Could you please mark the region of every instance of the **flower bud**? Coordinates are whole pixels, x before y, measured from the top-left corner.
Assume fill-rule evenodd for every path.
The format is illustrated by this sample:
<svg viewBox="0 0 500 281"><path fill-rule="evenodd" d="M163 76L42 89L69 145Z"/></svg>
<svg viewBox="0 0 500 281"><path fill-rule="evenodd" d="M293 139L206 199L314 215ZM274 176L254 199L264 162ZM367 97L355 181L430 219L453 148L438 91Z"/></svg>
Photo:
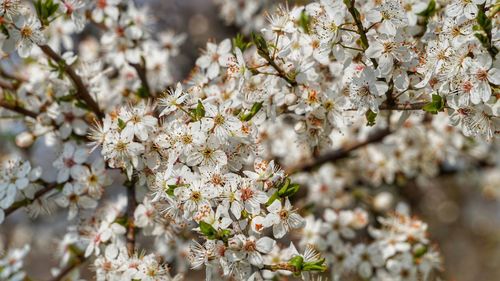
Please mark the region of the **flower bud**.
<svg viewBox="0 0 500 281"><path fill-rule="evenodd" d="M306 131L306 126L305 122L301 121L300 121L295 124L294 129L297 133L302 133Z"/></svg>
<svg viewBox="0 0 500 281"><path fill-rule="evenodd" d="M22 148L26 148L32 145L35 139L35 137L29 132L23 132L19 134L18 134L15 139L15 142L17 146Z"/></svg>
<svg viewBox="0 0 500 281"><path fill-rule="evenodd" d="M290 105L291 105L295 104L298 98L295 94L290 93L285 96L285 104Z"/></svg>
<svg viewBox="0 0 500 281"><path fill-rule="evenodd" d="M378 211L383 211L388 210L391 206L393 202L393 197L391 193L389 192L384 191L376 195L373 202L374 208Z"/></svg>

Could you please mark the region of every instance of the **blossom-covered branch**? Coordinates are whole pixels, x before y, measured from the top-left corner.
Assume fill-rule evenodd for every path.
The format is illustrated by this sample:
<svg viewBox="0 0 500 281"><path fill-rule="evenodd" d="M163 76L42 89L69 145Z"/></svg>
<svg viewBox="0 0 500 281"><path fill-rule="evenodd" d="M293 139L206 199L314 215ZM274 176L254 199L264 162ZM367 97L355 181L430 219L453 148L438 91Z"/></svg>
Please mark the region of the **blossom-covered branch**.
<svg viewBox="0 0 500 281"><path fill-rule="evenodd" d="M364 147L370 144L380 142L387 136L392 132L388 129L378 129L371 133L364 141L356 141L348 144L339 149L324 153L314 158L310 161L304 161L297 166L293 166L287 169L287 174L293 174L299 172L307 172L319 167L325 163L334 162L341 159L348 157L352 152L356 150Z"/></svg>
<svg viewBox="0 0 500 281"><path fill-rule="evenodd" d="M68 63L60 56L48 45L39 45L40 49L50 58L52 59L63 68L66 73L70 78L73 82L76 88L78 97L85 102L98 117L102 117L103 113L94 99L90 94L82 80L82 79Z"/></svg>

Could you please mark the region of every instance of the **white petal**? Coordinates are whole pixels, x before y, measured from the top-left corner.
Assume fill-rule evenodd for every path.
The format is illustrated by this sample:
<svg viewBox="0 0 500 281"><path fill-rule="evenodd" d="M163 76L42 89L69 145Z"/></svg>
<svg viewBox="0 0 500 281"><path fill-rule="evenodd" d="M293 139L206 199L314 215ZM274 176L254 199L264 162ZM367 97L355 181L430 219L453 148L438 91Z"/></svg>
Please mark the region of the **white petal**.
<svg viewBox="0 0 500 281"><path fill-rule="evenodd" d="M256 249L260 252L268 254L272 250L276 243L276 241L268 237L263 237L256 241Z"/></svg>

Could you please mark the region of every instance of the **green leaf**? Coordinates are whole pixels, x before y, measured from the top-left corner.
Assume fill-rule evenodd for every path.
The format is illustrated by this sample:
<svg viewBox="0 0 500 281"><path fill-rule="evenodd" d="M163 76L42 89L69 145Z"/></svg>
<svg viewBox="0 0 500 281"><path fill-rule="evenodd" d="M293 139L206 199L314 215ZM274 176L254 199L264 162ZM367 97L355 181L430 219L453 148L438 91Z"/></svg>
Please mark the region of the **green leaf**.
<svg viewBox="0 0 500 281"><path fill-rule="evenodd" d="M266 203L267 206L270 206L276 199L290 197L297 193L300 187L300 185L296 183L292 184L290 178L285 178L277 187L278 190L274 193L271 196Z"/></svg>
<svg viewBox="0 0 500 281"><path fill-rule="evenodd" d="M322 271L320 272L326 271L327 268L325 264L324 265L325 259L323 258L321 259L316 261L308 262L304 263L303 267L303 271Z"/></svg>
<svg viewBox="0 0 500 281"><path fill-rule="evenodd" d="M217 235L216 239L217 238L224 241L225 242L227 242L231 234L231 230L229 229L222 229L218 231Z"/></svg>
<svg viewBox="0 0 500 281"><path fill-rule="evenodd" d="M290 178L287 177L281 184L278 188L278 194L281 198L283 194L287 191L288 187L289 186L291 181Z"/></svg>
<svg viewBox="0 0 500 281"><path fill-rule="evenodd" d="M434 94L432 96L432 101L425 105L424 105L422 109L427 112L434 114L436 114L444 109L445 103L441 96Z"/></svg>
<svg viewBox="0 0 500 281"><path fill-rule="evenodd" d="M192 116L195 121L198 121L205 116L205 109L202 102L199 100L196 108L193 110L192 111L193 116Z"/></svg>
<svg viewBox="0 0 500 281"><path fill-rule="evenodd" d="M73 94L70 94L57 98L58 101L63 102L70 102L74 100L75 99L75 95Z"/></svg>
<svg viewBox="0 0 500 281"><path fill-rule="evenodd" d="M365 114L365 115L367 122L366 126L374 126L376 122L377 113L373 112L370 108Z"/></svg>
<svg viewBox="0 0 500 281"><path fill-rule="evenodd" d="M290 184L286 190L280 194L280 197L290 197L297 193L300 188L300 185L296 183L292 183L294 184Z"/></svg>
<svg viewBox="0 0 500 281"><path fill-rule="evenodd" d="M269 48L267 42L261 34L256 33L252 33L252 40L256 47L259 55L268 60L270 59L269 52Z"/></svg>
<svg viewBox="0 0 500 281"><path fill-rule="evenodd" d="M118 118L118 128L119 126L120 130L123 130L125 128L126 124L121 118Z"/></svg>
<svg viewBox="0 0 500 281"><path fill-rule="evenodd" d="M234 48L238 48L243 52L249 47L250 47L252 43L250 42L246 42L244 37L242 34L238 33L232 40L233 46Z"/></svg>
<svg viewBox="0 0 500 281"><path fill-rule="evenodd" d="M299 19L299 26L303 29L306 34L309 34L310 32L309 26L311 21L309 15L307 14L305 9L304 8L301 12Z"/></svg>
<svg viewBox="0 0 500 281"><path fill-rule="evenodd" d="M240 119L243 121L248 121L252 119L260 110L262 108L263 102L257 102L253 104L251 109L249 113L245 114L242 115Z"/></svg>
<svg viewBox="0 0 500 281"><path fill-rule="evenodd" d="M292 258L288 261L288 264L295 267L297 271L302 271L304 263L304 260L302 256L296 255L298 256L296 256Z"/></svg>
<svg viewBox="0 0 500 281"><path fill-rule="evenodd" d="M43 26L46 26L50 24L50 22L49 18L53 16L57 11L59 6L59 4L54 2L53 0L46 0L44 1L40 0L36 0L34 4L35 10L39 19Z"/></svg>
<svg viewBox="0 0 500 281"><path fill-rule="evenodd" d="M149 93L146 88L142 85L138 88L138 89L136 93L136 94L139 98L143 98L144 99L149 97Z"/></svg>
<svg viewBox="0 0 500 281"><path fill-rule="evenodd" d="M278 191L277 191L273 193L266 203L266 206L270 206L275 200L279 198L279 196Z"/></svg>
<svg viewBox="0 0 500 281"><path fill-rule="evenodd" d="M128 218L125 216L120 216L122 217L118 217L115 221L117 223L123 226L127 226L128 224Z"/></svg>
<svg viewBox="0 0 500 281"><path fill-rule="evenodd" d="M432 17L436 12L436 4L435 0L431 0L428 4L426 9L419 13L416 14L418 15L427 18Z"/></svg>
<svg viewBox="0 0 500 281"><path fill-rule="evenodd" d="M90 109L86 104L79 100L77 100L75 104L76 107L86 110L90 110Z"/></svg>
<svg viewBox="0 0 500 281"><path fill-rule="evenodd" d="M203 221L200 221L199 225L201 233L205 235L208 239L212 240L217 238L217 232L213 226Z"/></svg>
<svg viewBox="0 0 500 281"><path fill-rule="evenodd" d="M180 186L178 185L168 185L168 189L166 191L167 194L171 196L174 196L174 190L178 187Z"/></svg>

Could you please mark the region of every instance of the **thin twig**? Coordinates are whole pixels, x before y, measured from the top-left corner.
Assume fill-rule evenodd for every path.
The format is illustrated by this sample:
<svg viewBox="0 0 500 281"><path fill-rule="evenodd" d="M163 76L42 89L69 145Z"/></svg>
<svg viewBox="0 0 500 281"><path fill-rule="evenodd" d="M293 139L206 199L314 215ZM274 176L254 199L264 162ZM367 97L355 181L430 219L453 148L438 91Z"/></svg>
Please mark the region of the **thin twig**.
<svg viewBox="0 0 500 281"><path fill-rule="evenodd" d="M126 182L125 186L127 189L127 210L126 208L127 221L126 244L129 256L133 256L135 249L135 229L134 212L137 205L135 191L135 178L131 179L133 180Z"/></svg>
<svg viewBox="0 0 500 281"><path fill-rule="evenodd" d="M72 271L87 261L88 257L87 258L81 253L77 253L76 252L74 261L63 269L55 276L49 281L59 281L64 280L64 276L65 277Z"/></svg>
<svg viewBox="0 0 500 281"><path fill-rule="evenodd" d="M400 104L396 104L390 105L384 102L384 103L379 106L379 110L422 110L425 105L429 103L427 102L420 102L412 103ZM346 110L349 111L356 111L359 109L355 108L350 108Z"/></svg>
<svg viewBox="0 0 500 281"><path fill-rule="evenodd" d="M9 208L5 209L5 216L7 216L11 214L21 207L24 207L30 204L44 195L58 186L54 183L50 183L35 193L33 199L29 199L27 198L13 203Z"/></svg>
<svg viewBox="0 0 500 281"><path fill-rule="evenodd" d="M326 163L331 162L348 157L350 153L358 149L368 145L372 143L380 142L387 136L392 133L388 128L384 129L378 130L368 136L366 140L353 142L342 148L328 152L313 159L309 161L304 161L304 162L286 169L288 174L293 174L299 172L303 172L310 171Z"/></svg>
<svg viewBox="0 0 500 281"><path fill-rule="evenodd" d="M99 117L103 117L103 114L98 105L88 91L86 87L83 82L82 78L77 74L71 66L67 64L65 60L53 50L50 46L46 45L39 45L42 51L49 57L61 65L66 73L73 82L76 88L78 98L84 101L89 108Z"/></svg>
<svg viewBox="0 0 500 281"><path fill-rule="evenodd" d="M149 83L147 79L147 75L146 74L147 72L144 59L143 58L141 63L129 63L129 65L133 67L136 71L137 75L138 75L144 89L148 95L153 95L150 88Z"/></svg>
<svg viewBox="0 0 500 281"><path fill-rule="evenodd" d="M35 119L37 118L38 114L38 113L31 111L22 107L16 102L13 104L3 100L0 100L0 107L2 107L4 108L23 115L31 117Z"/></svg>
<svg viewBox="0 0 500 281"><path fill-rule="evenodd" d="M347 7L349 12L353 18L355 22L358 32L357 32L360 36L362 48L365 50L369 47L369 44L367 36L359 15L359 11L355 8L355 0L351 0L349 1L344 1L344 2ZM376 60L372 58L371 60L376 69L378 66L378 64Z"/></svg>

